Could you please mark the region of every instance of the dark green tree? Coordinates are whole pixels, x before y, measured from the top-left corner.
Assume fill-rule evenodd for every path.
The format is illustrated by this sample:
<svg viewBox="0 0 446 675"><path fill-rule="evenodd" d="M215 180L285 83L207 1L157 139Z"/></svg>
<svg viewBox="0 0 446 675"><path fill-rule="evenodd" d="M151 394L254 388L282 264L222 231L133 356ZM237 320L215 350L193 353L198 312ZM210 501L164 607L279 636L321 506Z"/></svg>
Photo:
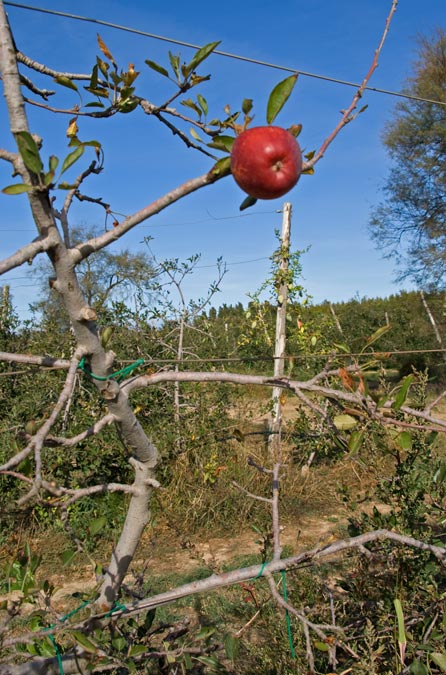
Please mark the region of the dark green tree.
<svg viewBox="0 0 446 675"><path fill-rule="evenodd" d="M383 189L384 200L373 210L370 225L372 237L385 256L396 260L399 280L409 279L422 287L442 288L446 286L445 266L446 254L446 32L439 28L429 37L420 37L418 41L418 57L414 64L412 76L407 81L405 92L419 99L401 101L397 104L394 115L384 130L383 140L393 164Z"/></svg>

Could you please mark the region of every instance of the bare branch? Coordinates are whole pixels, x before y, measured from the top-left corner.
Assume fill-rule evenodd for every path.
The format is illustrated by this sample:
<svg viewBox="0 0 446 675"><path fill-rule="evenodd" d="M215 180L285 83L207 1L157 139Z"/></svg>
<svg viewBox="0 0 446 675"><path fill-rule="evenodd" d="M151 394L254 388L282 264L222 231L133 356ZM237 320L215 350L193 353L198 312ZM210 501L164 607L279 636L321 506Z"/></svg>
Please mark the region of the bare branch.
<svg viewBox="0 0 446 675"><path fill-rule="evenodd" d="M5 361L15 363L20 363L38 366L42 366L46 368L67 369L70 367L71 361L66 359L59 359L47 356L34 356L27 354L21 354L4 352L0 352L0 361Z"/></svg>
<svg viewBox="0 0 446 675"><path fill-rule="evenodd" d="M56 94L54 90L41 89L36 86L29 78L21 74L20 77L21 83L34 93L40 96L45 100L47 100L49 96Z"/></svg>
<svg viewBox="0 0 446 675"><path fill-rule="evenodd" d="M441 393L427 405L424 412L429 415L430 415L432 411L446 396L446 391L444 391Z"/></svg>
<svg viewBox="0 0 446 675"><path fill-rule="evenodd" d="M270 504L272 504L272 499L251 493L238 483L232 479L231 484L233 485L242 492L251 498L260 501Z"/></svg>
<svg viewBox="0 0 446 675"><path fill-rule="evenodd" d="M206 372L177 372L169 370L159 372L134 378L122 384L122 388L129 393L135 390L162 382L224 382L239 385L255 385L279 387L293 393L318 414L333 428L333 423L325 411L306 396L304 392L317 395L331 400L346 403L353 407L351 411L360 416L369 416L387 425L400 426L409 426L415 428L424 429L425 425L416 425L390 417L385 412L392 414L390 407L391 402L387 402L388 409L378 410L375 402L369 397L365 397L359 392L348 392L344 390L311 383L315 380L303 381L297 381L286 378L277 378L266 376L250 375L216 371ZM441 430L446 429L446 420L432 416L422 411L403 406L401 411L418 419L424 420Z"/></svg>
<svg viewBox="0 0 446 675"><path fill-rule="evenodd" d="M47 75L53 78L63 77L72 80L80 80L89 81L91 78L91 74L85 74L73 73L57 71L30 58L20 51L16 52L17 61L37 72Z"/></svg>
<svg viewBox="0 0 446 675"><path fill-rule="evenodd" d="M0 159L10 162L14 167L16 172L18 172L18 163L19 155L16 153L11 152L6 150L7 149L0 148Z"/></svg>
<svg viewBox="0 0 446 675"><path fill-rule="evenodd" d="M64 508L72 504L76 501L84 497L96 494L103 494L109 492L120 492L135 495L139 494L138 489L131 485L115 483L108 483L106 484L98 485L75 489L60 488L60 493L65 497L59 501L53 502L52 505L57 506L63 506ZM64 498L70 494L71 498Z"/></svg>
<svg viewBox="0 0 446 675"><path fill-rule="evenodd" d="M406 535L402 535L390 530L381 529L365 533L358 536L336 541L323 547L317 547L290 557L264 564L258 564L219 574L213 574L207 578L188 583L171 590L167 591L117 609L112 614L105 612L91 617L85 621L70 626L70 629L86 628L92 623L97 627L101 621L108 621L111 615L113 619L126 618L131 615L136 615L154 608L167 605L188 596L211 591L245 581L257 579L266 574L272 574L297 567L301 564L334 556L352 549L360 549L367 544L378 541L391 541L397 544L431 552L444 567L446 560L446 547L441 547L421 541ZM51 634L67 628L66 623L59 623L53 627L43 631L24 634L4 640L3 646L7 647ZM330 630L341 630L337 627L328 626Z"/></svg>
<svg viewBox="0 0 446 675"><path fill-rule="evenodd" d="M55 243L49 235L44 237L40 237L21 248L9 257L5 258L0 261L0 275L18 267L27 262L31 262L38 254L49 250Z"/></svg>
<svg viewBox="0 0 446 675"><path fill-rule="evenodd" d="M178 136L188 148L192 148L197 150L207 156L215 160L219 159L203 147L192 142L185 133L165 118L160 112L153 113L158 120L168 127L173 134Z"/></svg>
<svg viewBox="0 0 446 675"><path fill-rule="evenodd" d="M214 183L218 180L224 177L227 173L219 173L211 169L208 173L188 181L168 193L130 216L128 216L112 230L79 245L69 252L75 265L92 253L100 250L111 243L118 240L121 236L142 222L159 213L171 204L192 193L206 186Z"/></svg>
<svg viewBox="0 0 446 675"><path fill-rule="evenodd" d="M55 446L72 447L92 436L96 435L106 426L116 421L114 415L108 412L108 414L84 431L70 438L63 437L47 436L44 444L51 447Z"/></svg>
<svg viewBox="0 0 446 675"><path fill-rule="evenodd" d="M73 380L75 376L78 367L79 361L83 354L81 350L77 350L72 360L65 382L64 386L61 391L57 402L54 407L49 417L34 436L29 444L21 451L14 456L1 467L0 470L7 470L16 466L34 450L36 467L35 468L36 481L33 490L25 497L20 500L21 503L29 498L40 486L42 480L41 467L41 459L40 452L43 446L45 439L56 420L60 411L70 395Z"/></svg>
<svg viewBox="0 0 446 675"><path fill-rule="evenodd" d="M273 466L272 483L272 498L271 502L272 506L272 513L271 513L273 533L273 561L279 560L282 552L282 548L280 542L280 527L279 504L279 475L281 464L276 461Z"/></svg>

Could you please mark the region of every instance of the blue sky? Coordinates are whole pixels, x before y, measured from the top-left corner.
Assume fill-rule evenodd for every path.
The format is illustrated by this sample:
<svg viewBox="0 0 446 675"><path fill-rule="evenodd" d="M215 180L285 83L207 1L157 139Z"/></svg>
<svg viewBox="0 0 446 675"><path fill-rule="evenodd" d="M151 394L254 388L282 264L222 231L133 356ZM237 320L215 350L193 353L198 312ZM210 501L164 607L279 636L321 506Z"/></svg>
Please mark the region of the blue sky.
<svg viewBox="0 0 446 675"><path fill-rule="evenodd" d="M246 302L248 292L254 291L268 274L269 258L276 245L274 231L281 225L281 209L285 199L293 204L292 248L311 250L303 256L304 285L316 302L346 300L354 296L386 296L402 288L395 285L392 261L383 260L368 237L367 226L372 206L378 202L389 164L379 137L394 108L397 99L370 91L363 97L369 108L341 132L312 176L304 176L286 198L260 202L241 215L239 206L245 196L229 177L182 200L124 237L118 248L141 249L143 237L152 236L151 248L159 259L174 257L182 260L196 253L202 253L200 266L186 288L190 297L202 296L217 272L212 266L221 255L229 267L215 304ZM279 3L247 0L236 6L199 0L193 3L110 0L85 1L47 0L37 3L29 0L28 5L83 15L198 44L221 40L220 49L301 70L360 83L369 67L391 4L390 0L285 0ZM110 203L114 211L129 215L181 183L210 169L211 160L187 148L153 118L138 112L105 120L80 120L80 137L100 139L105 151L105 171L97 178L92 178L83 190ZM143 62L147 57L167 66L167 49L189 59L193 50L109 28L16 8L7 7L18 47L36 60L63 71L90 72L98 50L95 33L99 32L122 68L132 62L141 73L136 92L159 104L172 90L165 79L151 72ZM410 74L416 47L415 36L446 24L445 0L401 0L370 86L399 91ZM225 104L237 111L243 98L254 98L255 125L264 124L268 93L286 74L277 70L212 55L199 71L213 76L200 90L209 103L210 117L222 116ZM275 122L283 127L302 122L303 130L299 140L305 151L317 149L339 120L341 110L349 105L355 89L301 76L290 100ZM35 236L25 196L0 196L0 255L8 255ZM44 137L43 153L63 156L67 153L65 131L69 117L52 115L34 108L28 112L32 131ZM23 268L12 271L1 280L10 283L14 300L22 317L36 290ZM104 216L99 208L76 204L71 216L72 224L104 225ZM3 101L0 106L1 146L12 149ZM13 182L5 161L0 166L0 181L3 186ZM64 90L57 100L58 104L74 104L75 94Z"/></svg>

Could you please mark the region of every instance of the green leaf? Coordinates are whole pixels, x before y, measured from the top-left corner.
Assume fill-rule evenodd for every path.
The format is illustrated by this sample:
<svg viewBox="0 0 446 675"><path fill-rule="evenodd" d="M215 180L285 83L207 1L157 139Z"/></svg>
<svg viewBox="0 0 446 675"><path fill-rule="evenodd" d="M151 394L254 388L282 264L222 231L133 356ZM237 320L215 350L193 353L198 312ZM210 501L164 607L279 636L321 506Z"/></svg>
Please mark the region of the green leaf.
<svg viewBox="0 0 446 675"><path fill-rule="evenodd" d="M46 638L42 641L40 641L38 648L39 654L40 656L49 657L54 657L55 651L55 646L50 638Z"/></svg>
<svg viewBox="0 0 446 675"><path fill-rule="evenodd" d="M84 146L85 147L94 147L100 149L102 148L102 146L100 142L96 140L91 140L89 141L85 141L80 144Z"/></svg>
<svg viewBox="0 0 446 675"><path fill-rule="evenodd" d="M418 660L414 660L410 666L409 673L412 675L429 675L429 671L428 671L426 666L420 661Z"/></svg>
<svg viewBox="0 0 446 675"><path fill-rule="evenodd" d="M234 661L238 655L239 649L240 644L238 639L231 633L227 633L224 638L224 643L226 656L232 661Z"/></svg>
<svg viewBox="0 0 446 675"><path fill-rule="evenodd" d="M105 516L101 516L101 517L95 519L89 522L89 531L92 536L94 536L105 526L107 522L107 518Z"/></svg>
<svg viewBox="0 0 446 675"><path fill-rule="evenodd" d="M432 481L438 485L442 485L444 483L446 476L446 462L443 461L435 473Z"/></svg>
<svg viewBox="0 0 446 675"><path fill-rule="evenodd" d="M59 160L57 156L51 155L49 158L49 170L54 172L56 170L59 163Z"/></svg>
<svg viewBox="0 0 446 675"><path fill-rule="evenodd" d="M231 174L231 158L227 156L218 160L214 166L212 167L211 172L215 175L220 175L222 176Z"/></svg>
<svg viewBox="0 0 446 675"><path fill-rule="evenodd" d="M179 68L180 60L180 56L178 55L174 55L169 51L168 53L171 66L178 80L180 79L180 72Z"/></svg>
<svg viewBox="0 0 446 675"><path fill-rule="evenodd" d="M392 404L392 409L396 410L400 409L406 400L410 386L414 378L413 374L406 376L403 380L402 386L396 395L394 400Z"/></svg>
<svg viewBox="0 0 446 675"><path fill-rule="evenodd" d="M21 183L13 184L6 187L2 189L2 193L9 195L13 195L20 194L27 192L29 192L33 189L32 185Z"/></svg>
<svg viewBox="0 0 446 675"><path fill-rule="evenodd" d="M333 346L338 350L348 354L351 352L351 348L348 345L339 343L334 343L334 345Z"/></svg>
<svg viewBox="0 0 446 675"><path fill-rule="evenodd" d="M348 448L351 456L357 453L361 446L364 438L364 432L357 430L353 431L349 439Z"/></svg>
<svg viewBox="0 0 446 675"><path fill-rule="evenodd" d="M207 116L208 112L208 105L206 99L200 94L197 95L197 100L205 116Z"/></svg>
<svg viewBox="0 0 446 675"><path fill-rule="evenodd" d="M97 62L97 66L100 70L103 76L108 80L109 72L109 64L104 61L98 57L96 58ZM96 85L94 86L97 86L97 81L96 79Z"/></svg>
<svg viewBox="0 0 446 675"><path fill-rule="evenodd" d="M396 439L399 446L404 450L410 450L412 447L412 437L411 433L407 431L403 431L398 435L397 439Z"/></svg>
<svg viewBox="0 0 446 675"><path fill-rule="evenodd" d="M191 136L196 140L201 143L203 143L204 142L194 128L191 128L190 131Z"/></svg>
<svg viewBox="0 0 446 675"><path fill-rule="evenodd" d="M63 565L67 565L71 563L75 556L77 552L76 550L68 549L64 551L63 551L61 555L61 557Z"/></svg>
<svg viewBox="0 0 446 675"><path fill-rule="evenodd" d="M30 630L34 632L38 631L44 627L45 626L42 615L40 614L36 614L32 616L30 621L28 625Z"/></svg>
<svg viewBox="0 0 446 675"><path fill-rule="evenodd" d="M110 77L113 83L117 86L119 86L123 81L121 76L117 74L114 70L110 73Z"/></svg>
<svg viewBox="0 0 446 675"><path fill-rule="evenodd" d="M137 656L144 653L148 651L149 647L142 645L135 645L131 647L129 654L130 658L132 656Z"/></svg>
<svg viewBox="0 0 446 675"><path fill-rule="evenodd" d="M55 82L65 87L75 91L79 93L79 91L77 85L69 78L65 76L56 76L54 79Z"/></svg>
<svg viewBox="0 0 446 675"><path fill-rule="evenodd" d="M146 59L145 62L148 67L162 75L166 77L170 77L168 72L165 68L153 61L149 59Z"/></svg>
<svg viewBox="0 0 446 675"><path fill-rule="evenodd" d="M76 186L67 182L63 181L64 182L59 183L57 187L60 189L65 190L70 190L75 188Z"/></svg>
<svg viewBox="0 0 446 675"><path fill-rule="evenodd" d="M434 652L430 655L431 660L444 672L446 672L446 653Z"/></svg>
<svg viewBox="0 0 446 675"><path fill-rule="evenodd" d="M43 182L45 186L49 186L53 182L55 174L55 172L54 171L50 171L44 174Z"/></svg>
<svg viewBox="0 0 446 675"><path fill-rule="evenodd" d="M299 136L302 130L302 124L295 124L288 128L288 131L296 138Z"/></svg>
<svg viewBox="0 0 446 675"><path fill-rule="evenodd" d="M182 105L189 108L193 110L194 110L197 114L200 119L202 115L202 111L196 103L191 99L185 99L181 101L180 100L181 106Z"/></svg>
<svg viewBox="0 0 446 675"><path fill-rule="evenodd" d="M42 162L40 158L38 146L30 133L26 131L20 131L15 134L16 140L20 154L26 167L35 174L39 175L43 168Z"/></svg>
<svg viewBox="0 0 446 675"><path fill-rule="evenodd" d="M78 147L65 158L63 162L61 171L61 175L79 159L83 154L85 149L83 145L79 145Z"/></svg>
<svg viewBox="0 0 446 675"><path fill-rule="evenodd" d="M321 641L315 641L314 644L315 648L319 651L324 652L328 652L329 648L327 644Z"/></svg>
<svg viewBox="0 0 446 675"><path fill-rule="evenodd" d="M99 97L104 98L109 98L109 92L107 89L96 87L94 88L90 87L84 87L86 91L87 91Z"/></svg>
<svg viewBox="0 0 446 675"><path fill-rule="evenodd" d="M196 657L196 660L205 665L214 669L214 673L216 668L220 665L218 661L215 657L201 656L200 657Z"/></svg>
<svg viewBox="0 0 446 675"><path fill-rule="evenodd" d="M208 143L208 147L219 149L224 151L231 152L235 139L235 137L223 135L213 137L212 142Z"/></svg>
<svg viewBox="0 0 446 675"><path fill-rule="evenodd" d="M155 608L148 611L143 623L143 627L145 632L149 631L151 627L156 616L156 608Z"/></svg>
<svg viewBox="0 0 446 675"><path fill-rule="evenodd" d="M187 671L192 670L193 666L192 659L189 653L186 652L183 657L184 665Z"/></svg>
<svg viewBox="0 0 446 675"><path fill-rule="evenodd" d="M214 627L210 626L202 626L196 636L196 639L200 640L207 639L214 634L216 629Z"/></svg>
<svg viewBox="0 0 446 675"><path fill-rule="evenodd" d="M338 430L350 430L357 426L357 420L350 415L346 414L340 414L342 415L337 415L333 417L333 422L335 426Z"/></svg>
<svg viewBox="0 0 446 675"><path fill-rule="evenodd" d="M248 195L243 201L239 208L240 212L255 205L257 201L257 199Z"/></svg>
<svg viewBox="0 0 446 675"><path fill-rule="evenodd" d="M405 631L404 618L401 602L398 598L394 598L394 605L397 617L398 629L398 640L401 650L404 652L407 642Z"/></svg>
<svg viewBox="0 0 446 675"><path fill-rule="evenodd" d="M379 328L368 338L364 347L361 351L361 354L364 350L364 349L374 343L390 330L391 327L389 323Z"/></svg>
<svg viewBox="0 0 446 675"><path fill-rule="evenodd" d="M127 644L127 641L125 637L121 636L114 638L111 642L112 646L118 651L122 651L126 648Z"/></svg>
<svg viewBox="0 0 446 675"><path fill-rule="evenodd" d="M85 107L96 107L103 108L105 107L103 103L97 101L93 101L86 104L85 103Z"/></svg>
<svg viewBox="0 0 446 675"><path fill-rule="evenodd" d="M208 44L202 47L197 51L192 59L186 67L188 73L192 72L196 69L198 65L204 61L220 43L220 41L216 41Z"/></svg>
<svg viewBox="0 0 446 675"><path fill-rule="evenodd" d="M245 115L247 115L251 112L253 105L253 99L252 99L247 98L243 100L242 105L242 110Z"/></svg>
<svg viewBox="0 0 446 675"><path fill-rule="evenodd" d="M90 89L96 89L96 88L98 84L98 64L97 64L93 66L92 72L90 78L90 83L89 85Z"/></svg>
<svg viewBox="0 0 446 675"><path fill-rule="evenodd" d="M288 99L296 83L298 76L297 74L290 76L276 85L270 94L267 106L267 123L270 124L274 121L276 117L281 110Z"/></svg>
<svg viewBox="0 0 446 675"><path fill-rule="evenodd" d="M79 631L73 631L71 634L74 639L76 643L83 647L87 652L93 653L97 653L97 646L82 633Z"/></svg>
<svg viewBox="0 0 446 675"><path fill-rule="evenodd" d="M128 98L118 103L117 107L120 113L129 113L136 109L139 103L139 99L135 98Z"/></svg>

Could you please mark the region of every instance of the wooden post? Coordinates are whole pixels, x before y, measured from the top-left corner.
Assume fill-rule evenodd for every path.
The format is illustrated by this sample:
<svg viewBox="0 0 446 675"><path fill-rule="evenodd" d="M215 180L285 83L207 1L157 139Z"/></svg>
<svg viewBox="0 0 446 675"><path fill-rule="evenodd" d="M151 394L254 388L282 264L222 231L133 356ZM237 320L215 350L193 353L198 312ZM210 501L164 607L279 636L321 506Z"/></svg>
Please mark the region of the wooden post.
<svg viewBox="0 0 446 675"><path fill-rule="evenodd" d="M439 331L434 317L432 313L425 297L424 291L420 289L421 300L433 329L436 339L440 349L443 349L443 343L441 335ZM446 354L444 351L442 354L442 358L446 363Z"/></svg>
<svg viewBox="0 0 446 675"><path fill-rule="evenodd" d="M331 302L329 304L330 311L332 315L339 333L343 336L343 330L338 317L333 306Z"/></svg>
<svg viewBox="0 0 446 675"><path fill-rule="evenodd" d="M281 281L277 289L277 303L276 326L274 357L274 377L280 377L284 376L285 364L286 340L286 320L288 297L287 273L289 268L290 236L291 228L291 216L292 208L291 203L285 203L283 209L283 213L281 237L281 254L279 268L279 273ZM274 387L272 391L272 409L270 425L270 435L269 444L270 450L276 454L276 460L280 444L280 434L282 422L282 414L281 397L282 389L278 387Z"/></svg>
<svg viewBox="0 0 446 675"><path fill-rule="evenodd" d="M5 285L2 289L2 297L0 309L0 328L5 328L7 323L8 316L10 307L10 289L9 285Z"/></svg>

